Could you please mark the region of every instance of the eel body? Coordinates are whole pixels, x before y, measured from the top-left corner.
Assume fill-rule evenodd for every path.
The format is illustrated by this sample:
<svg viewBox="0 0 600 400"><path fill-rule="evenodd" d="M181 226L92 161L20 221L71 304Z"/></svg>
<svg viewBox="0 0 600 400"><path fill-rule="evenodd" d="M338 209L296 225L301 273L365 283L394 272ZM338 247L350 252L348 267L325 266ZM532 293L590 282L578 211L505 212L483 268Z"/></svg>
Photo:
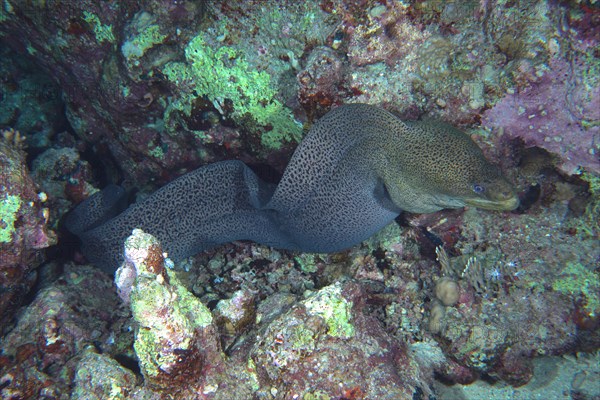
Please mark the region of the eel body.
<svg viewBox="0 0 600 400"><path fill-rule="evenodd" d="M220 244L236 240L249 240L278 248L310 252L333 252L343 250L366 239L389 223L402 211L422 213L469 205L492 210L510 210L518 207L518 199L513 188L496 167L486 160L478 146L465 134L449 126L423 123L404 123L392 114L378 107L362 104L349 104L334 109L316 123L296 150L278 185L266 184L241 161L224 161L205 166L180 177L118 215L124 196L124 190L113 184L83 202L71 212L66 222L67 228L81 238L83 251L89 260L111 273L122 263L123 242L135 228L140 228L158 238L171 259L177 261Z"/></svg>

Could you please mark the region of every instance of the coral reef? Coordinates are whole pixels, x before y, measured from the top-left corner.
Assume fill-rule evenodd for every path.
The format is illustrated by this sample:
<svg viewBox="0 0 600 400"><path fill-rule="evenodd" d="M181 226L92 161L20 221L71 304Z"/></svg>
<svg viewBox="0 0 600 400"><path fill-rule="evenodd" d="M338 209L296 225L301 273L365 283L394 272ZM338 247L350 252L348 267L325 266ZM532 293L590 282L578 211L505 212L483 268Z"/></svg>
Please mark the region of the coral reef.
<svg viewBox="0 0 600 400"><path fill-rule="evenodd" d="M554 398L592 399L600 396L598 358L600 343L600 250L598 246L600 199L600 70L599 65L600 15L596 1L389 1L365 0L185 2L160 0L107 2L89 1L7 1L0 2L0 170L0 398L37 398L359 399ZM440 119L463 128L521 189L521 207L514 212L496 213L467 209L424 215L405 215L359 246L334 254L298 254L244 242L227 244L173 266L155 239L136 229L124 246L128 258L114 280L84 262L60 222L71 207L109 183L120 183L138 198L197 166L225 159L241 159L266 181L276 183L295 146L313 122L337 105L360 102L380 105L405 119Z"/></svg>
<svg viewBox="0 0 600 400"><path fill-rule="evenodd" d="M59 7L44 3L24 3L16 2L4 11L0 29L3 39L21 54L29 54L48 75L64 89L63 94L68 122L78 136L84 141L95 145L99 153L111 154L126 176L145 180L162 174L164 168L171 170L199 161L198 151L187 148L187 137L171 137L164 133L161 117L165 106L160 104L161 91L152 75L152 67L145 64L126 63L117 42L121 37L126 44L130 36L123 33L124 29L132 34L137 31L127 24L126 16L133 15L138 11L140 3L128 1L110 5L89 1L69 3ZM180 20L181 6L173 4L163 8L155 4L160 13L155 17L164 21L164 25L170 27L167 34L175 37L174 21ZM174 50L172 44L161 54L157 54L156 49L145 49L144 60L153 62L157 56L163 58L165 63ZM202 8L187 7L186 11L187 17L182 19L195 27L194 17L202 15ZM157 146L164 149L165 157L159 160L149 155ZM141 51L131 51L125 54L139 55ZM130 72L129 65L136 67ZM155 11L150 6L149 13Z"/></svg>
<svg viewBox="0 0 600 400"><path fill-rule="evenodd" d="M229 150L238 148L237 157L250 159L276 157L264 151L281 147L283 143L300 139L303 128L285 104L295 96L293 71L299 68L299 61L307 44L322 44L335 21L315 3L279 2L272 8L244 2L230 6L219 3L182 4L153 1L143 5L133 0L108 6L86 1L69 3L66 7L53 7L40 3L16 3L3 12L0 32L5 41L21 53L28 53L65 90L64 97L68 122L82 141L93 144L99 153L112 156L126 178L136 181L167 181L183 169L192 169L200 164L230 157ZM253 146L235 146L235 140L223 142L212 136L213 128L233 120ZM253 36L240 31L246 27L254 28ZM219 22L208 28L203 21L208 20Z"/></svg>
<svg viewBox="0 0 600 400"><path fill-rule="evenodd" d="M96 352L90 348L86 348L78 358L74 369L76 373L72 380L73 389L71 398L96 398L127 399L133 394L137 378L132 372L111 358Z"/></svg>
<svg viewBox="0 0 600 400"><path fill-rule="evenodd" d="M455 124L470 125L481 121L496 136L521 139L527 146L540 146L560 156L560 167L569 174L581 168L597 173L598 129L598 72L593 51L598 36L593 14L583 6L525 2L510 6L500 2L444 4L363 1L350 5L342 1L295 3L287 0L267 6L256 2L190 4L126 1L110 7L88 2L70 2L68 7L46 7L42 4L14 4L4 15L0 30L12 47L36 60L61 87L68 87L65 98L69 122L80 139L113 156L126 178L166 181L181 170L229 157L263 161L289 153L289 145L301 138L301 123L321 115L334 105L347 102L383 103L404 117L435 116ZM212 134L222 124L237 126L246 146L233 137L225 142ZM553 101L539 109L537 104L550 97Z"/></svg>
<svg viewBox="0 0 600 400"><path fill-rule="evenodd" d="M160 245L153 237L139 230L135 230L125 243L126 260L122 269L135 268L135 276L129 296L136 331L134 347L147 387L154 389L177 387L178 394L182 396L201 391L205 393L215 392L216 398L240 398L243 390L288 397L303 397L317 394L333 397L354 393L367 398L411 398L415 390L429 390L416 378L422 375L417 364L412 362L407 349L393 344L378 323L363 313L362 289L356 283L336 284L325 287L309 295L301 302L287 311L281 308L278 316L269 318L256 327L261 334L248 353L247 368L241 370L233 363L248 352L247 346L237 346L229 351L229 358L222 352L211 311L182 286L175 272L166 268ZM221 301L215 312L217 319L235 320L225 310L228 304L244 304L243 292L226 301ZM236 320L254 321L254 313L249 313L248 305L236 311L244 316ZM292 383L291 378L311 369L317 374ZM229 333L239 335L241 331L236 332L229 329ZM227 383L237 378L237 385Z"/></svg>
<svg viewBox="0 0 600 400"><path fill-rule="evenodd" d="M120 308L118 300L110 281L95 268L66 266L63 276L38 292L35 298L20 317L15 328L3 338L1 346L0 366L1 396L7 399L48 397L55 398L65 398L72 379L77 383L79 393L83 390L81 379L90 374L89 367L84 366L97 348L113 356L119 350L114 338L114 332L109 334L109 327L119 330L119 316ZM95 385L94 381L102 380L105 385L112 376L94 374L93 380L85 385ZM118 368L109 356L104 356L111 361L104 361L114 368ZM102 370L101 364L94 364L95 371ZM127 341L123 331L119 340ZM133 376L131 372L123 371L124 375Z"/></svg>
<svg viewBox="0 0 600 400"><path fill-rule="evenodd" d="M0 302L0 324L3 332L10 327L13 315L36 282L36 269L44 260L43 249L56 244L56 234L47 228L49 210L45 206L47 195L39 190L29 174L26 163L26 154L22 147L24 139L17 130L0 130L0 203L0 290L2 294Z"/></svg>
<svg viewBox="0 0 600 400"><path fill-rule="evenodd" d="M597 329L597 284L599 277L593 268L598 256L591 237L569 235L568 230L556 231L552 219L527 216L514 217L492 226L485 223L486 218L474 209L465 214L463 234L474 248L464 252L469 255L449 258L441 251L442 272L460 281L459 299L455 306L445 308L443 316L438 317L439 311L432 309L430 321L439 319L439 328L431 330L443 338L447 350L458 363L476 371L482 371L515 385L525 384L532 376L531 354L562 354L577 345L585 331ZM490 247L490 238L505 238L497 244L502 250L492 247L485 250L475 250L483 243ZM506 259L506 254L520 254L522 259ZM534 222L536 237L531 237L529 230ZM597 335L590 335L589 339L597 346ZM585 249L582 253L569 251L573 248ZM558 216L560 207L555 206Z"/></svg>
<svg viewBox="0 0 600 400"><path fill-rule="evenodd" d="M135 277L129 298L136 329L134 347L142 373L150 386L164 387L168 388L178 382L181 386L181 391L185 393L185 384L194 381L194 377L204 375L207 368L221 369L222 358L211 313L205 306L182 286L174 275L169 275L165 267L161 247L154 237L139 230L135 230L125 243L125 268L135 268Z"/></svg>
<svg viewBox="0 0 600 400"><path fill-rule="evenodd" d="M337 105L342 103L342 95L344 92L342 85L344 81L344 66L340 58L339 54L329 47L322 46L313 50L310 55L303 70L297 74L297 78L299 86L298 99L309 115L313 117L319 117L325 114L333 105Z"/></svg>
<svg viewBox="0 0 600 400"><path fill-rule="evenodd" d="M361 310L364 306L362 289L354 283L337 284L326 287L309 296L282 316L271 322L251 353L251 358L256 366L259 382L276 389L276 393L282 393L286 396L306 398L307 394L346 398L353 395L358 398L407 399L413 398L414 393L429 393L427 384L418 380L423 374L418 364L412 360L407 348L396 346L373 319L365 316ZM304 371L315 371L305 375Z"/></svg>

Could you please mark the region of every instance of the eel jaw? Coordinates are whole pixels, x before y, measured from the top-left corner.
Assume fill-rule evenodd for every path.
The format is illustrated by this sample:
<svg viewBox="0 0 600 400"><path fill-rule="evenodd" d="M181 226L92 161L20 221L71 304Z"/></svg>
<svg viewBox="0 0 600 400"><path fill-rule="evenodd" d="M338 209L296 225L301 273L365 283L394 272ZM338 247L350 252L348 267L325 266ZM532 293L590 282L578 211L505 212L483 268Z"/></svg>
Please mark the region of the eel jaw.
<svg viewBox="0 0 600 400"><path fill-rule="evenodd" d="M516 209L519 205L519 198L515 195L509 197L498 199L474 198L469 198L464 200L466 205L471 206L478 208L487 210L502 211L510 211Z"/></svg>

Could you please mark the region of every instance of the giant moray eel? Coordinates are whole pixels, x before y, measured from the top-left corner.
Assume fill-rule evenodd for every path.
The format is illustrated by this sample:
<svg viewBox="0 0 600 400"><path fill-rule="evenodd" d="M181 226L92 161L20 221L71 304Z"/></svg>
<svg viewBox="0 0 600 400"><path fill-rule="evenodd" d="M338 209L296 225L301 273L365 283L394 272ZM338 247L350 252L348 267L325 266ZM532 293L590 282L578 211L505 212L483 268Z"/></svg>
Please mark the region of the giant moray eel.
<svg viewBox="0 0 600 400"><path fill-rule="evenodd" d="M389 223L402 211L429 213L445 208L459 208L467 205L492 210L512 210L518 206L518 199L513 188L497 168L485 159L479 147L465 134L449 126L421 123L405 123L381 108L363 104L350 104L334 109L316 123L296 150L278 185L270 185L262 181L241 161L225 161L205 166L180 177L160 189L143 201L134 204L118 215L125 193L119 186L111 185L79 205L70 215L66 223L67 227L81 238L85 255L94 263L111 273L122 262L123 242L135 227L157 236L172 260L177 261L222 243L238 240L250 240L277 248L311 252L333 252L345 249L366 239Z"/></svg>

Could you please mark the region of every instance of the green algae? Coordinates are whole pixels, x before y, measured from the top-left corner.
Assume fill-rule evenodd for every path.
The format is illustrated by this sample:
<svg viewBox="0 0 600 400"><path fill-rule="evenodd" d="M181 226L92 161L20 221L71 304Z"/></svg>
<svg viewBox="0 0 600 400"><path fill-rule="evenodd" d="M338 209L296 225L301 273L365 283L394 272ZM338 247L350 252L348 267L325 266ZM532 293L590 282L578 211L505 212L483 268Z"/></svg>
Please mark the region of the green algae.
<svg viewBox="0 0 600 400"><path fill-rule="evenodd" d="M212 316L209 310L201 302L185 289L173 273L169 271L170 285L166 285L155 279L147 280L144 284L138 283L131 295L131 306L133 317L140 327L136 333L134 349L140 363L141 369L149 376L157 376L169 368L164 366L176 364L178 356L168 348L162 348L161 343L165 341L176 332L183 339L176 345L179 350L191 350L195 344L191 340L194 336L194 330L208 326L212 321ZM165 313L169 315L160 315Z"/></svg>
<svg viewBox="0 0 600 400"><path fill-rule="evenodd" d="M581 175L581 178L588 183L589 188L588 190L591 196L587 206L585 212L581 217L574 220L573 227L580 231L585 235L592 238L595 238L600 230L600 223L598 216L600 213L600 177L599 175L584 171Z"/></svg>
<svg viewBox="0 0 600 400"><path fill-rule="evenodd" d="M115 38L112 29L112 25L106 25L102 23L98 16L88 11L83 11L84 17L83 15L84 20L88 23L93 27L96 40L99 44L106 41L111 43L115 41Z"/></svg>
<svg viewBox="0 0 600 400"><path fill-rule="evenodd" d="M305 393L302 398L304 400L330 400L331 398L330 396L323 392L319 391L309 393Z"/></svg>
<svg viewBox="0 0 600 400"><path fill-rule="evenodd" d="M290 330L290 334L288 340L290 344L292 349L296 350L307 351L314 351L316 345L315 341L319 334L301 325L294 326L294 327Z"/></svg>
<svg viewBox="0 0 600 400"><path fill-rule="evenodd" d="M553 290L571 296L582 296L585 301L584 308L592 318L600 312L600 275L587 269L584 265L578 263L568 262L566 267L562 270L558 278L552 284Z"/></svg>
<svg viewBox="0 0 600 400"><path fill-rule="evenodd" d="M249 379L250 385L253 392L257 392L260 388L260 383L258 377L256 373L256 365L253 360L252 358L248 358L247 365L247 369L246 373Z"/></svg>
<svg viewBox="0 0 600 400"><path fill-rule="evenodd" d="M12 6L8 0L4 0L0 6L0 23L4 22L9 19L9 14L14 14L14 11ZM2 36L1 32L0 36Z"/></svg>
<svg viewBox="0 0 600 400"><path fill-rule="evenodd" d="M16 220L18 212L21 206L22 202L19 196L7 194L4 199L0 200L0 243L8 243L12 241L12 236L15 231L15 227L14 224Z"/></svg>
<svg viewBox="0 0 600 400"><path fill-rule="evenodd" d="M322 289L313 295L305 302L305 306L309 314L318 316L323 318L328 326L328 335L343 338L349 338L355 335L355 327L350 323L351 315L351 311L353 303L346 300L341 293L341 287L339 282Z"/></svg>
<svg viewBox="0 0 600 400"><path fill-rule="evenodd" d="M172 118L171 112L177 110L191 117L194 100L205 96L223 115L226 101L231 101L233 105L231 116L235 121L253 131L262 131L261 144L270 149L278 149L284 141L300 141L302 132L302 128L294 119L290 111L276 98L277 92L268 73L256 70L251 67L241 52L231 47L225 46L215 49L207 44L201 33L191 40L185 50L186 62L169 62L163 69L164 75L180 89L180 97L171 103L165 113L165 121Z"/></svg>
<svg viewBox="0 0 600 400"><path fill-rule="evenodd" d="M164 159L165 154L164 153L163 149L159 146L156 146L154 147L148 151L148 154L153 157L160 160Z"/></svg>
<svg viewBox="0 0 600 400"><path fill-rule="evenodd" d="M363 242L369 249L369 253L371 253L379 248L386 250L392 249L394 245L396 245L403 242L401 234L402 234L402 229L396 224L389 224L379 231Z"/></svg>
<svg viewBox="0 0 600 400"><path fill-rule="evenodd" d="M212 312L196 297L190 292L186 288L181 282L174 271L170 270L167 270L171 285L175 287L175 292L177 295L178 300L177 305L180 313L189 318L195 328L207 328L213 321Z"/></svg>
<svg viewBox="0 0 600 400"><path fill-rule="evenodd" d="M308 273L313 273L317 272L318 268L316 264L315 259L316 255L311 253L304 253L294 257L294 260L303 272Z"/></svg>
<svg viewBox="0 0 600 400"><path fill-rule="evenodd" d="M582 172L582 179L584 179L589 185L589 190L592 195L596 197L600 196L600 176L588 172L584 172L583 174Z"/></svg>
<svg viewBox="0 0 600 400"><path fill-rule="evenodd" d="M156 45L162 43L167 38L166 34L161 33L160 28L158 25L151 24L144 27L140 32L140 33L124 43L121 48L121 52L128 62L134 61L144 56L147 51Z"/></svg>

